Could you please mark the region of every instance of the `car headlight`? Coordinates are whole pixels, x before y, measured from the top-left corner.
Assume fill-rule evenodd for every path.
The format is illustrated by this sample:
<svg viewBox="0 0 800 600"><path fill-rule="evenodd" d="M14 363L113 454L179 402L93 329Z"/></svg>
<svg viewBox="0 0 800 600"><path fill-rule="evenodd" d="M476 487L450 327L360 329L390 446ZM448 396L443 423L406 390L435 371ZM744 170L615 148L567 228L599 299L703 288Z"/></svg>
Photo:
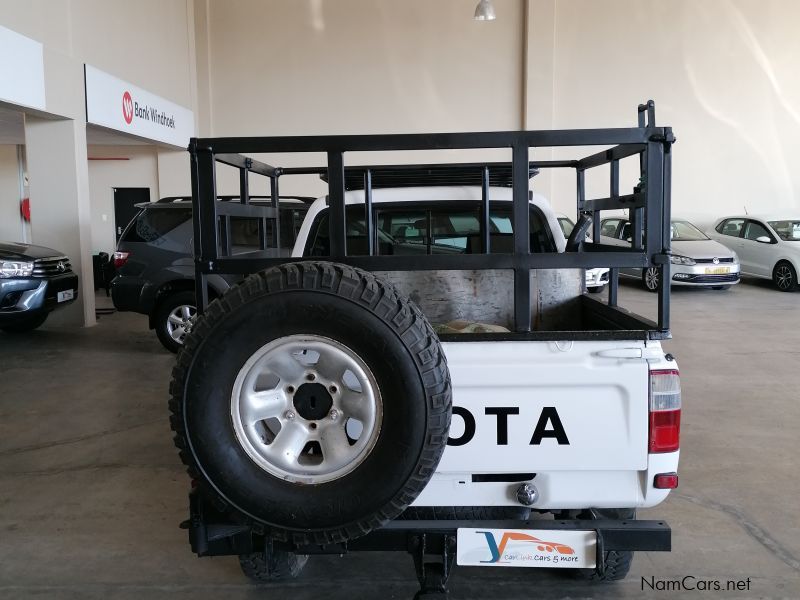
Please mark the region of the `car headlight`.
<svg viewBox="0 0 800 600"><path fill-rule="evenodd" d="M685 256L677 255L672 255L670 258L670 263L678 265L695 265L696 263L694 259Z"/></svg>
<svg viewBox="0 0 800 600"><path fill-rule="evenodd" d="M34 266L33 262L0 260L0 278L23 277L27 277L32 274Z"/></svg>

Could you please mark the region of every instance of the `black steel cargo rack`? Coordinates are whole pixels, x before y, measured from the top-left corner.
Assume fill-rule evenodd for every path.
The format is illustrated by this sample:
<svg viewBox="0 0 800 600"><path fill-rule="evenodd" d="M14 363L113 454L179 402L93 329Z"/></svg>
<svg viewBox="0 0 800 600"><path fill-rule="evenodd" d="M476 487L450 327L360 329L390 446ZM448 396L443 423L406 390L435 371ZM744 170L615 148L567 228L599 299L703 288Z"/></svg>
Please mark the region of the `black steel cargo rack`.
<svg viewBox="0 0 800 600"><path fill-rule="evenodd" d="M530 269L588 268L607 267L611 269L605 320L625 325L626 312L617 310L619 268L659 267L662 282L669 282L671 146L675 139L670 127L656 127L653 101L638 106L638 127L625 128L385 135L350 135L277 137L193 138L190 143L193 201L196 278L199 311L208 305L207 277L212 274L247 274L303 258L290 258L274 232L279 231L279 181L282 176L320 174L328 184L330 260L370 270L396 271L505 269L514 271L514 331L503 336L510 339L559 339L591 338L594 332L532 332ZM481 254L376 255L372 189L383 186L432 185L481 185L482 189L481 230ZM575 169L578 213L592 217L593 243L578 241L574 250L561 253L530 253L529 193L530 177L540 169ZM388 165L344 167L344 152L488 149L511 148L512 162ZM513 253L492 253L489 231L489 186L506 185L512 187ZM366 255L347 255L346 247L345 190L363 189L368 251ZM260 251L232 255L223 238L232 217L259 218ZM600 211L627 209L634 229L630 248L600 244ZM246 154L325 153L328 164L322 167L282 168L263 163ZM595 145L612 147L579 159L529 161L530 148ZM662 285L658 295L658 320L633 332L647 339L669 338L669 285ZM218 201L216 167L218 162L239 169L239 200ZM609 194L605 198L586 199L585 172L602 165L610 165ZM620 160L639 155L640 182L629 194L620 194ZM269 205L250 203L250 174L268 177L272 201ZM459 338L467 342L469 334Z"/></svg>

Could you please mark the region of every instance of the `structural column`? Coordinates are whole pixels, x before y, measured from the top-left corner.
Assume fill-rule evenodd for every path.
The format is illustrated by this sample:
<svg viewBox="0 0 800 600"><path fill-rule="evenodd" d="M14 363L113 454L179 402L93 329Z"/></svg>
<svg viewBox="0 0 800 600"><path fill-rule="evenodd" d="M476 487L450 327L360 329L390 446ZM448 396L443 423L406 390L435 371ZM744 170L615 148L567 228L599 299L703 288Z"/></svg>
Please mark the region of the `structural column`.
<svg viewBox="0 0 800 600"><path fill-rule="evenodd" d="M80 279L78 300L70 305L52 313L48 319L48 325L65 326L90 326L95 324L95 306L92 261L91 222L86 137L86 124L81 120L65 119L53 120L27 115L25 123L26 150L31 202L31 235L33 244L50 247L67 255Z"/></svg>

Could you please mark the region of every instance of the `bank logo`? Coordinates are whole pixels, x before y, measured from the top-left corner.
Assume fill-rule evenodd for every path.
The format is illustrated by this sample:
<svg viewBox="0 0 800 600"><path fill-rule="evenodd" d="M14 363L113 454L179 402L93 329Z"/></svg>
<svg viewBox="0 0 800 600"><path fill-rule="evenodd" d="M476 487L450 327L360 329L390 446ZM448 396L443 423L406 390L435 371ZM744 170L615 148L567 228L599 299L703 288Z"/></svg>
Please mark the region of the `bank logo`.
<svg viewBox="0 0 800 600"><path fill-rule="evenodd" d="M505 553L507 546L509 542L521 542L525 544L535 544L535 551L564 555L574 555L575 551L572 547L561 543L548 542L531 535L517 532L509 531L504 532L499 543L499 545L492 532L484 531L475 532L484 535L492 557L490 560L482 560L481 563L503 563L512 562L517 558L517 554L525 554L525 551Z"/></svg>
<svg viewBox="0 0 800 600"><path fill-rule="evenodd" d="M127 124L131 124L133 117L134 112L134 108L132 98L129 92L125 91L122 98L122 110L124 119Z"/></svg>

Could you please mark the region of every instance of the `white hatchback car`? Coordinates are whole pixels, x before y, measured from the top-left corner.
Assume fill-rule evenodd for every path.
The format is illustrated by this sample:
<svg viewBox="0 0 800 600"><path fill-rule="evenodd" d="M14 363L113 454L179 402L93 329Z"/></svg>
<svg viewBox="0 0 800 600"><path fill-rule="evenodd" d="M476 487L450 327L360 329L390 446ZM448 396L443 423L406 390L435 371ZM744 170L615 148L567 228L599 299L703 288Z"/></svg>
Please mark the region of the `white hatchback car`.
<svg viewBox="0 0 800 600"><path fill-rule="evenodd" d="M707 232L709 236L736 252L740 258L742 274L772 280L780 291L795 291L798 287L798 272L800 272L800 218L777 215L745 215L722 218L716 222L713 230Z"/></svg>
<svg viewBox="0 0 800 600"><path fill-rule="evenodd" d="M674 218L671 222L671 285L695 287L709 287L713 289L724 290L739 282L740 265L736 252L713 240L688 221ZM601 241L607 244L630 248L633 229L631 222L623 217L615 217L601 220ZM620 268L620 275L640 279L647 290L655 292L661 288L660 269L651 266L645 269L635 268Z"/></svg>

